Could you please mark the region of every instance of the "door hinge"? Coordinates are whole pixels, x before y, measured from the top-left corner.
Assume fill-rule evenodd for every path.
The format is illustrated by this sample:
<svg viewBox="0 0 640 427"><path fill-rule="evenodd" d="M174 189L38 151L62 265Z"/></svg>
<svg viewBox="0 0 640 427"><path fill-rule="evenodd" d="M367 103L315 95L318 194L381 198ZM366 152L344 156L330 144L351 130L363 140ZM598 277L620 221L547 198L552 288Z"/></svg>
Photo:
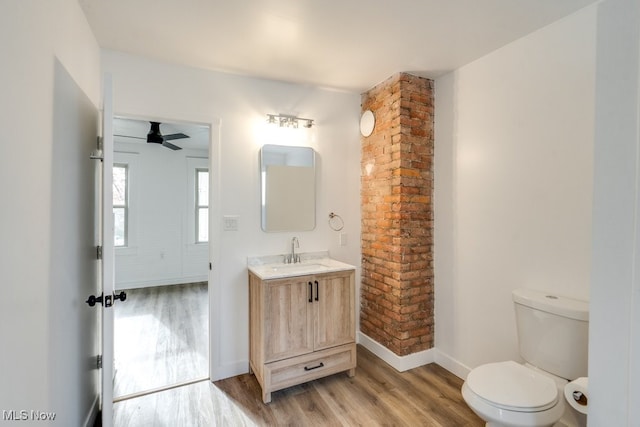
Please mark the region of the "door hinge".
<svg viewBox="0 0 640 427"><path fill-rule="evenodd" d="M209 266L209 270L212 270L212 264L210 261Z"/></svg>
<svg viewBox="0 0 640 427"><path fill-rule="evenodd" d="M103 248L101 245L97 245L99 246L96 246L96 257L98 260L102 260L103 258Z"/></svg>
<svg viewBox="0 0 640 427"><path fill-rule="evenodd" d="M90 155L90 159L103 161L104 159L102 148L102 137L98 136L97 139L96 149L92 151Z"/></svg>
<svg viewBox="0 0 640 427"><path fill-rule="evenodd" d="M97 355L96 358L96 368L98 369L102 369L102 355Z"/></svg>

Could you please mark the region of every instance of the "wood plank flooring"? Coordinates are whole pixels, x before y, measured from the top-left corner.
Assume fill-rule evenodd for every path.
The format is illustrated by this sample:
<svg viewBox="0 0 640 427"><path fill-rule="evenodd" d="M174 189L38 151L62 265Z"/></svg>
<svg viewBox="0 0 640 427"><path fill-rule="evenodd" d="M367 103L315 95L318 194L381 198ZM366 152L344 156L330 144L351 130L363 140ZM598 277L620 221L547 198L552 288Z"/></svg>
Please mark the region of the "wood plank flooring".
<svg viewBox="0 0 640 427"><path fill-rule="evenodd" d="M358 366L355 377L351 378L342 373L273 393L271 404L262 404L259 386L253 375L247 374L211 383L206 381L117 403L115 407L115 427L154 426L446 426L483 426L484 424L464 403L460 391L462 380L435 364L424 366L400 373L361 346L358 346Z"/></svg>
<svg viewBox="0 0 640 427"><path fill-rule="evenodd" d="M208 291L207 282L199 283L127 290L127 301L114 305L114 396L119 397L160 387L209 376L208 359Z"/></svg>
<svg viewBox="0 0 640 427"><path fill-rule="evenodd" d="M364 348L358 345L358 364L355 377L351 378L342 373L273 393L271 404L262 404L260 388L254 376L247 374L212 383L208 380L114 403L114 426L119 427L158 426L450 426L484 426L483 422L466 406L459 391L463 381L435 364L423 366L401 374ZM115 356L116 360L115 395L120 396L208 375L208 306L207 283L131 290L125 303L115 305Z"/></svg>

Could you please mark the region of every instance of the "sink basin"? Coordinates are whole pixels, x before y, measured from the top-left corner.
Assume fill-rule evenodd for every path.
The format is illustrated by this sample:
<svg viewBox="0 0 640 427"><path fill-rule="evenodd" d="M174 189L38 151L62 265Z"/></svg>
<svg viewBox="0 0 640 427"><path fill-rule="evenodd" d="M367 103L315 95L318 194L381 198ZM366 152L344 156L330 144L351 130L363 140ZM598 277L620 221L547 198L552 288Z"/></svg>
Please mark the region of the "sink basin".
<svg viewBox="0 0 640 427"><path fill-rule="evenodd" d="M355 269L354 266L329 258L327 252L316 253L302 254L302 262L287 264L283 262L283 255L248 258L248 270L263 280L318 274Z"/></svg>
<svg viewBox="0 0 640 427"><path fill-rule="evenodd" d="M306 272L311 271L322 270L328 268L328 266L324 264L314 263L296 263L292 264L286 264L271 266L271 267L274 272L281 271L286 271L290 272L291 271Z"/></svg>

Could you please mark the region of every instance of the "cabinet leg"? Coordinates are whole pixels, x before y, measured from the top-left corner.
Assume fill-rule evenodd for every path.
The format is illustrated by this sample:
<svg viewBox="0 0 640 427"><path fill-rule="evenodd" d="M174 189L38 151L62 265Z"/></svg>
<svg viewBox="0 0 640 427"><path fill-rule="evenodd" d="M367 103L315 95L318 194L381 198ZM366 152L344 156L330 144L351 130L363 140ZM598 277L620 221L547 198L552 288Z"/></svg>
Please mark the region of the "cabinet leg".
<svg viewBox="0 0 640 427"><path fill-rule="evenodd" d="M270 392L266 393L264 391L262 395L263 403L266 404L267 404L271 402L271 394Z"/></svg>
<svg viewBox="0 0 640 427"><path fill-rule="evenodd" d="M354 368L350 369L347 372L348 377L350 377L350 378L355 376L355 373L356 369Z"/></svg>

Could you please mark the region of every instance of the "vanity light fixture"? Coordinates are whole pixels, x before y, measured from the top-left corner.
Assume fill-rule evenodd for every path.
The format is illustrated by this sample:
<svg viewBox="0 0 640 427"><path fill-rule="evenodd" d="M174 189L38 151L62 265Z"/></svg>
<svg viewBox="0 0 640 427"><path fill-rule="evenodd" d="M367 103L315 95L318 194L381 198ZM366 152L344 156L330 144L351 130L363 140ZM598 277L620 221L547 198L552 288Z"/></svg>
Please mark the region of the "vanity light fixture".
<svg viewBox="0 0 640 427"><path fill-rule="evenodd" d="M281 127L294 128L298 128L301 123L304 128L311 128L314 123L313 119L302 118L294 116L289 115L275 114L268 114L267 117L268 117L267 122L271 124L277 124Z"/></svg>

